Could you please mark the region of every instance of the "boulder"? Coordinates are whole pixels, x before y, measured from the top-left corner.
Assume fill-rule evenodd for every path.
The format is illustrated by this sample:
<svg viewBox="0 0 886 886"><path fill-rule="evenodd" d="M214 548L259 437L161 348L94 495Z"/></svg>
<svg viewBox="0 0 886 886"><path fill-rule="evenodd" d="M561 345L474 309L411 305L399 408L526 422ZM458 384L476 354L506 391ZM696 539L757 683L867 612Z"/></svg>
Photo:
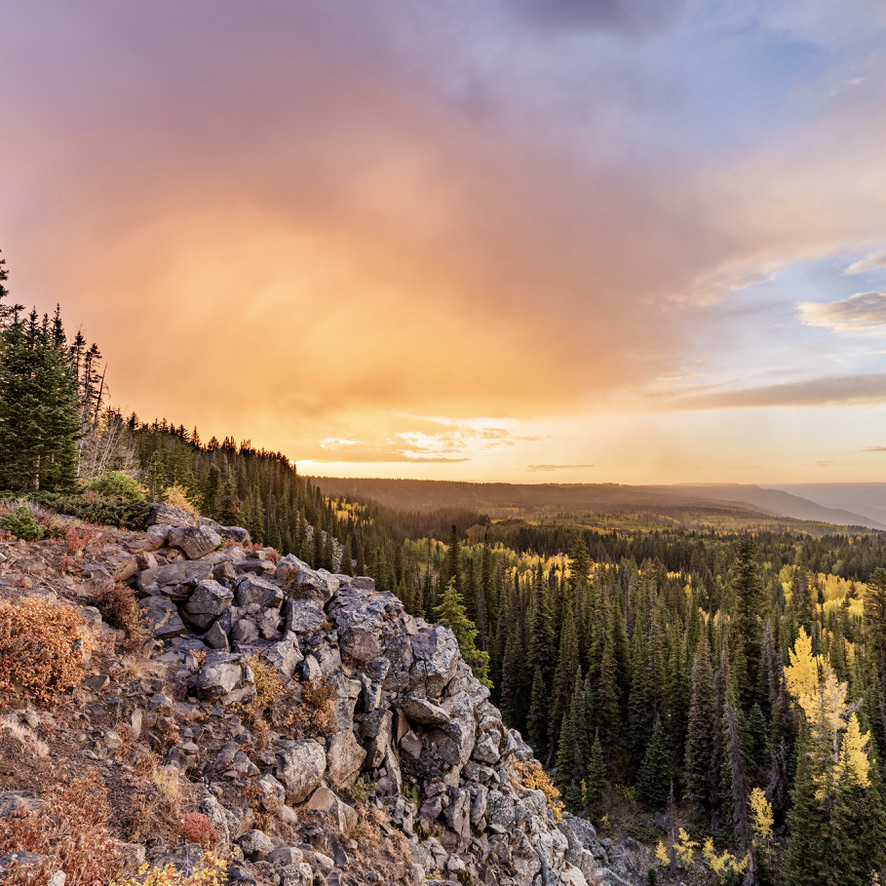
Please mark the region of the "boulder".
<svg viewBox="0 0 886 886"><path fill-rule="evenodd" d="M211 528L206 526L185 526L171 529L168 536L168 543L172 546L177 547L183 551L190 560L197 560L216 550L221 543L221 536Z"/></svg>
<svg viewBox="0 0 886 886"><path fill-rule="evenodd" d="M409 639L413 654L414 660L409 672L414 687L424 689L428 698L438 698L446 685L454 677L460 658L458 643L451 629L440 625L425 627Z"/></svg>
<svg viewBox="0 0 886 886"><path fill-rule="evenodd" d="M284 594L280 587L267 580L252 574L247 573L242 575L236 580L235 593L236 604L241 607L253 604L263 607L279 609L284 600Z"/></svg>
<svg viewBox="0 0 886 886"><path fill-rule="evenodd" d="M293 635L287 635L281 640L259 649L259 653L268 663L279 671L288 679L292 678L298 665L302 662L303 658L296 639Z"/></svg>
<svg viewBox="0 0 886 886"><path fill-rule="evenodd" d="M404 695L399 702L398 707L408 719L415 723L426 725L442 726L451 724L451 717L443 708L427 699L423 691L419 690Z"/></svg>
<svg viewBox="0 0 886 886"><path fill-rule="evenodd" d="M208 700L224 699L237 689L251 685L254 694L254 678L248 665L246 656L216 651L208 654L201 669L194 678L194 687L199 697ZM248 693L239 693L240 698L245 698Z"/></svg>
<svg viewBox="0 0 886 886"><path fill-rule="evenodd" d="M166 639L185 635L187 630L179 615L178 610L174 603L165 597L151 596L138 601L139 610L147 617L151 624L153 636L158 639Z"/></svg>
<svg viewBox="0 0 886 886"><path fill-rule="evenodd" d="M328 601L338 589L341 581L325 570L314 570L290 553L282 558L276 565L275 578L290 585L300 585L303 589L310 588L313 592L310 596L319 600L324 603Z"/></svg>
<svg viewBox="0 0 886 886"><path fill-rule="evenodd" d="M194 526L194 518L187 512L163 503L154 503L151 508L146 524L148 527L156 525L166 525L174 527L189 527Z"/></svg>
<svg viewBox="0 0 886 886"><path fill-rule="evenodd" d="M248 530L242 527L232 526L221 526L215 530L220 533L223 537L240 544L247 545L251 545L251 538Z"/></svg>
<svg viewBox="0 0 886 886"><path fill-rule="evenodd" d="M264 859L274 850L275 846L274 842L263 831L256 829L250 829L243 834L235 841L243 853L244 857L251 861L258 861Z"/></svg>
<svg viewBox="0 0 886 886"><path fill-rule="evenodd" d="M183 608L187 620L201 630L206 630L224 611L230 607L233 596L231 591L213 579L206 579L199 582L194 591Z"/></svg>
<svg viewBox="0 0 886 886"><path fill-rule="evenodd" d="M298 742L291 748L282 752L278 756L277 777L286 789L286 799L288 804L297 804L303 802L319 785L326 770L327 760L326 754L322 746L314 740L304 740Z"/></svg>
<svg viewBox="0 0 886 886"><path fill-rule="evenodd" d="M283 607L286 629L298 633L313 633L319 631L327 621L327 616L320 601L300 599L288 599Z"/></svg>
<svg viewBox="0 0 886 886"><path fill-rule="evenodd" d="M379 709L369 714L363 722L361 731L364 738L364 746L367 752L366 765L367 769L376 769L381 765L387 752L391 745L393 716L392 711Z"/></svg>
<svg viewBox="0 0 886 886"><path fill-rule="evenodd" d="M353 732L348 729L330 736L327 743L327 754L329 777L333 785L338 788L347 788L353 785L367 755L366 750L358 744Z"/></svg>
<svg viewBox="0 0 886 886"><path fill-rule="evenodd" d="M165 593L165 589L184 585L189 586L191 591L203 580L212 578L213 565L205 561L179 561L141 571L138 576L137 582L139 590L145 595L155 595L161 593Z"/></svg>

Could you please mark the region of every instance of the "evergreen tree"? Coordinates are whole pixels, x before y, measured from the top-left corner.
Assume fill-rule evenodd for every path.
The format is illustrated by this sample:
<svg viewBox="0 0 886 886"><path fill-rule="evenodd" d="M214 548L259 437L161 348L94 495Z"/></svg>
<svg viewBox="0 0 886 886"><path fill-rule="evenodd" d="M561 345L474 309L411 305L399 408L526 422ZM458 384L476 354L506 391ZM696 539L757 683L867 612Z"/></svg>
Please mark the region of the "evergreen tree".
<svg viewBox="0 0 886 886"><path fill-rule="evenodd" d="M491 686L488 675L489 667L489 654L476 648L475 641L477 631L476 627L467 617L465 608L460 595L456 589L454 579L450 579L440 603L434 611L435 618L452 629L458 642L461 655L471 668L476 678L487 687Z"/></svg>
<svg viewBox="0 0 886 886"><path fill-rule="evenodd" d="M25 322L16 312L0 334L0 486L10 489L63 490L73 486L78 472L78 441L83 436L76 376L68 363L63 330L58 319L54 328L45 314L41 323L33 310Z"/></svg>
<svg viewBox="0 0 886 886"><path fill-rule="evenodd" d="M707 638L703 635L698 639L692 671L690 706L685 756L685 783L692 818L696 825L706 828L712 828L717 803L718 789L718 775L715 765L715 751L714 742L717 726L713 675Z"/></svg>
<svg viewBox="0 0 886 886"><path fill-rule="evenodd" d="M588 761L586 779L583 794L583 805L588 809L592 816L598 816L602 813L608 794L608 785L606 777L606 763L598 732L595 732L594 740L591 749Z"/></svg>
<svg viewBox="0 0 886 886"><path fill-rule="evenodd" d="M671 789L672 777L668 739L661 721L658 717L653 727L652 736L639 771L637 782L637 793L640 800L649 810L664 812L666 808Z"/></svg>
<svg viewBox="0 0 886 886"><path fill-rule="evenodd" d="M540 666L535 668L529 711L527 721L527 735L529 743L538 758L545 758L547 750L548 726L548 706L549 698Z"/></svg>

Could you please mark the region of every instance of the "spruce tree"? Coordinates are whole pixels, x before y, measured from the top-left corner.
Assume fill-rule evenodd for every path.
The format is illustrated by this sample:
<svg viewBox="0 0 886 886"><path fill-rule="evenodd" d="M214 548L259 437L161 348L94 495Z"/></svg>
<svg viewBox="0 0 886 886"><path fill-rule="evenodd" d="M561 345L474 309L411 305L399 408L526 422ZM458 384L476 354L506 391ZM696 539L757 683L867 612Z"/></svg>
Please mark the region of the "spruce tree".
<svg viewBox="0 0 886 886"><path fill-rule="evenodd" d="M669 752L669 742L661 720L657 718L653 727L652 736L639 771L636 788L639 800L650 810L664 812L667 806L671 789L672 775Z"/></svg>
<svg viewBox="0 0 886 886"><path fill-rule="evenodd" d="M456 589L454 579L450 579L442 598L434 613L436 619L451 628L457 639L462 656L472 670L476 678L487 687L491 686L488 675L489 667L489 654L477 648L475 642L477 631L476 626L467 617L465 608L460 595Z"/></svg>
<svg viewBox="0 0 886 886"><path fill-rule="evenodd" d="M527 735L529 743L538 758L543 758L547 755L548 725L548 709L549 697L540 666L535 668L527 724Z"/></svg>
<svg viewBox="0 0 886 886"><path fill-rule="evenodd" d="M717 726L713 675L707 638L703 635L698 639L692 671L690 705L685 756L685 783L691 816L696 826L707 828L712 826L717 803L718 787L718 776L715 766L715 737Z"/></svg>

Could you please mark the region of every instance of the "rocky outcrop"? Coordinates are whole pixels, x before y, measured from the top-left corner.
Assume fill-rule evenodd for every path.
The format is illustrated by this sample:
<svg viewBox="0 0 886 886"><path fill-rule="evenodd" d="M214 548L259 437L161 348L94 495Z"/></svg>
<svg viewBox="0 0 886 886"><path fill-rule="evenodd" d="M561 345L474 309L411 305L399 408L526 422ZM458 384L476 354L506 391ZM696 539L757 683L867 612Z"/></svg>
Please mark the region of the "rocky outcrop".
<svg viewBox="0 0 886 886"><path fill-rule="evenodd" d="M223 544L231 529L157 507L149 532L130 535L126 552L135 565L130 580L154 635L145 650L172 675L126 715L128 740L141 737L162 750L162 765L173 767L205 792L197 807L211 825L223 849L234 852L230 881L272 886L341 886L375 882L483 884L487 886L584 886L589 883L644 883L646 867L615 846L606 847L588 822L559 814L525 775L533 754L517 732L509 729L462 657L451 629L410 616L392 593L376 590L372 580L314 570L293 556ZM257 691L258 661L275 671L302 719L311 726L313 697L325 690L324 729L308 739L250 726L243 713ZM151 857L187 871L195 866L200 849L191 845ZM365 841L394 846L382 875L365 861L378 848ZM0 794L0 815L37 798ZM108 678L89 690L104 692ZM165 743L170 733L178 737L171 748ZM281 830L265 829L272 818Z"/></svg>

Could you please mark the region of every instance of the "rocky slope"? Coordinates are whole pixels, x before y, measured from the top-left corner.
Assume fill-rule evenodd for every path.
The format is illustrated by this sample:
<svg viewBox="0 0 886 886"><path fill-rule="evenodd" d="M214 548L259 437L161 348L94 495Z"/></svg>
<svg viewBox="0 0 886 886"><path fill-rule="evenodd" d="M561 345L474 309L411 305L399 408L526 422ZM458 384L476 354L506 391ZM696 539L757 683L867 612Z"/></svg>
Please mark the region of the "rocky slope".
<svg viewBox="0 0 886 886"><path fill-rule="evenodd" d="M291 555L279 559L271 549L252 550L246 532L156 505L146 533L111 530L72 566L49 542L3 545L0 596L37 595L73 604L85 618L94 651L84 683L52 710L23 705L0 720L0 817L35 808L62 764L77 777L89 765L98 767L114 811L115 833L131 872L144 860L191 871L203 852L184 822L207 822L215 835L202 843L232 854L229 882L295 886L452 881L507 886L644 883L648 861L640 853L598 839L590 822L558 814L530 748L509 728L461 657L452 631L406 614L399 600L367 579L313 570ZM126 634L105 624L98 610L86 604L114 580L134 586L151 636L134 655L120 651ZM223 548L223 537L238 543Z"/></svg>

